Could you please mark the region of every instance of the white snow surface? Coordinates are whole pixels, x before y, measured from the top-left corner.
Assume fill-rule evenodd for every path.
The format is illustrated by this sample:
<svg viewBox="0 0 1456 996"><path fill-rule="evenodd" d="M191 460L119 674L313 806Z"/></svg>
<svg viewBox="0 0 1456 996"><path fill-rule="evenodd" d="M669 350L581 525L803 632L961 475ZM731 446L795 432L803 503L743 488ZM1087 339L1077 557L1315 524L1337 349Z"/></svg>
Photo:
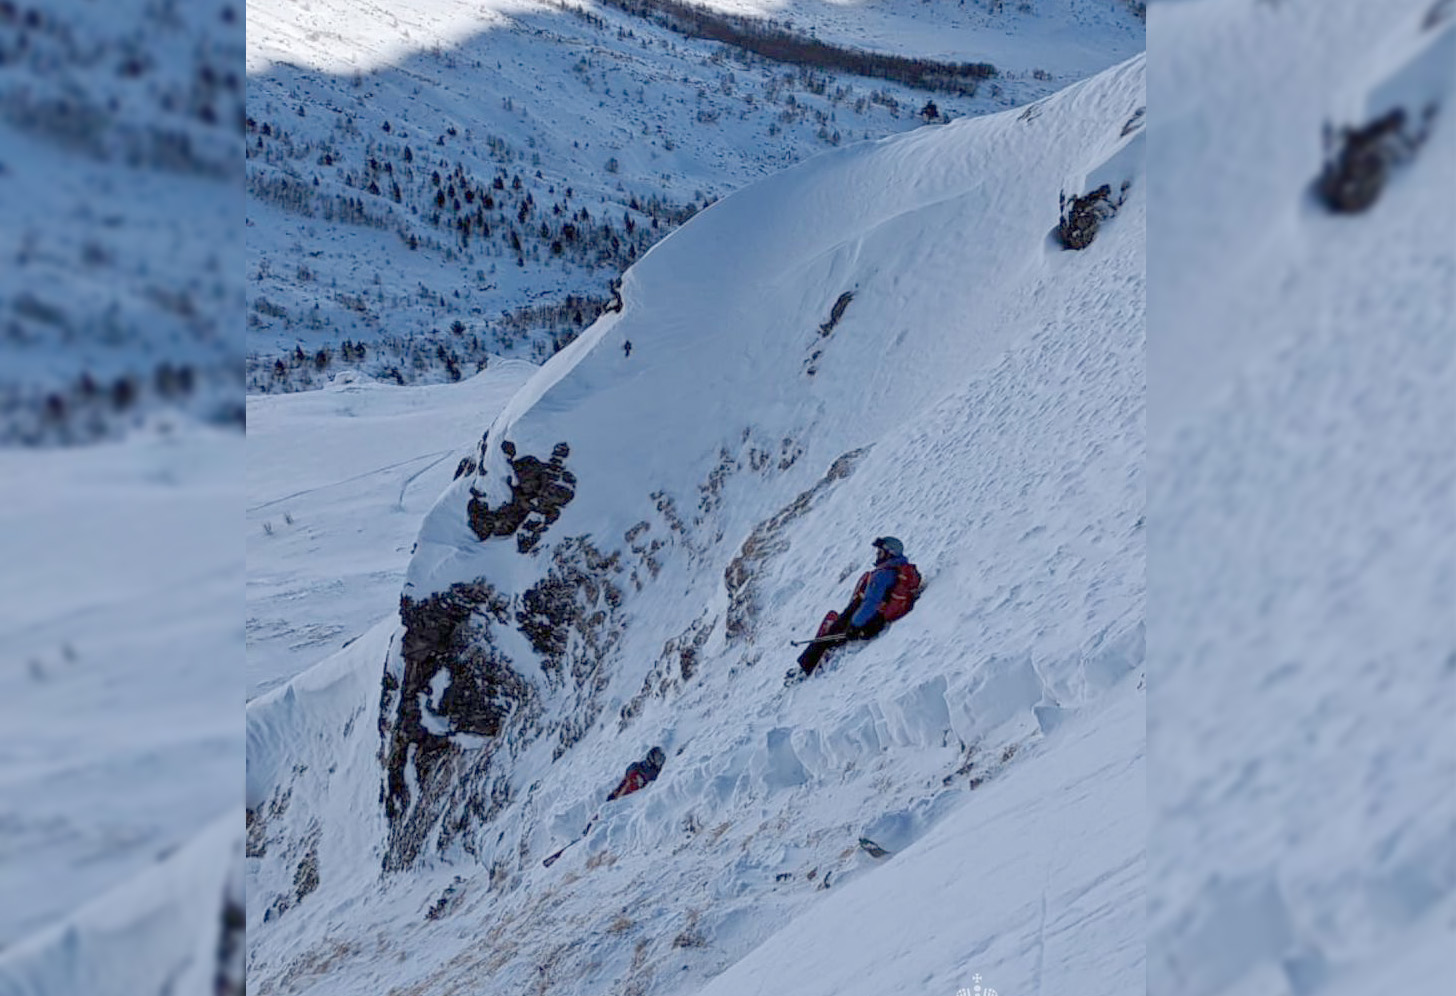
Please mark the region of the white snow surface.
<svg viewBox="0 0 1456 996"><path fill-rule="evenodd" d="M366 380L347 370L322 391L279 395L255 395L248 398L247 619L248 698L291 678L395 609L419 521L451 478L462 456L477 442L482 421L490 418L537 368L526 362L505 360L458 384L393 387Z"/></svg>
<svg viewBox="0 0 1456 996"><path fill-rule="evenodd" d="M277 63L301 66L336 74L368 70L390 65L415 52L458 44L470 36L506 22L511 13L543 9L538 0L415 0L407 5L349 0L316 0L307 4L262 2L247 4L248 45L245 65L249 76L264 72Z"/></svg>
<svg viewBox="0 0 1456 996"><path fill-rule="evenodd" d="M1144 983L1143 955L1145 819L1145 693L1127 682L1105 703L1047 738L1039 755L954 810L909 848L878 860L886 867L827 895L816 907L703 988L700 996L877 996L888 993L955 994L978 985L1006 996L1022 993L1134 994Z"/></svg>
<svg viewBox="0 0 1456 996"><path fill-rule="evenodd" d="M987 62L1018 72L1052 68L1082 77L1104 69L1112 58L1130 56L1143 47L1142 23L1130 13L1127 0L1041 0L1037 4L1008 5L995 13L982 3L942 3L932 7L921 0L702 0L697 7L770 20L827 42L871 50L957 61ZM411 53L459 44L473 35L506 23L512 15L554 7L539 0L417 0L406 6L343 0L314 0L305 8L268 2L248 4L248 74L260 73L280 62L334 73L365 71L392 64ZM598 4L580 3L572 6L601 9Z"/></svg>
<svg viewBox="0 0 1456 996"><path fill-rule="evenodd" d="M1456 249L1449 220L1456 217L1456 12L1450 3L1205 2L1153 6L1148 87L1159 96L1150 130L1149 491L1150 814L1148 992L1154 996L1303 996L1361 991L1434 996L1456 985L1456 723L1456 453L1451 445L1456 418ZM1321 126L1361 125L1399 105L1415 120L1432 99L1441 106L1428 141L1362 215L1331 216L1309 194L1321 166Z"/></svg>
<svg viewBox="0 0 1456 996"><path fill-rule="evenodd" d="M840 887L895 880L895 865L961 879L972 934L921 948L920 979L968 986L972 970L1014 985L1075 970L1086 992L1128 992L1142 975L1139 889L1143 630L1143 64L1140 57L1019 111L951 123L826 154L720 201L654 248L625 278L623 311L607 315L538 372L491 423L485 473L455 480L423 522L404 593L413 599L479 577L515 599L545 573L550 556L518 554L513 538L480 543L465 523L470 486L497 502L508 491L499 442L544 459L563 441L577 491L541 544L584 535L604 551L623 548L623 637L601 670L606 684L596 703L538 670L524 637L499 638L554 720L582 719L586 732L554 760L551 739L517 744L509 756L511 800L494 820L400 873L381 876L380 677L400 669L400 625L389 618L322 664L248 704L249 980L253 992L696 992L767 940L867 900ZM870 538L896 533L929 580L917 609L876 641L831 660L810 682L784 689L790 637L808 635L868 564ZM1131 182L1124 206L1085 253L1063 252L1050 241L1059 195L1111 170ZM724 571L754 529L818 485L833 462L853 450L846 475L819 487L752 563L754 594L739 635L725 637ZM625 766L656 742L668 748L667 768L649 789L605 807L602 800ZM694 676L680 679L666 641L704 631ZM1080 821L1110 843L1067 858L1060 819ZM841 967L882 960L887 947L859 932ZM656 571L622 537L642 521L641 543L661 538ZM881 871L854 843L864 833L897 853ZM577 837L595 813L593 829L548 870L541 858ZM840 294L855 293L832 332L819 334ZM1026 905L1034 887L1062 907L1041 916ZM315 862L318 887L299 896L299 869ZM908 957L871 978L910 978ZM1045 797L1045 820L1031 821L1021 803ZM1081 790L1059 795L1079 765L1089 772ZM1027 844L1034 821L1047 846ZM997 885L977 891L977 869Z"/></svg>

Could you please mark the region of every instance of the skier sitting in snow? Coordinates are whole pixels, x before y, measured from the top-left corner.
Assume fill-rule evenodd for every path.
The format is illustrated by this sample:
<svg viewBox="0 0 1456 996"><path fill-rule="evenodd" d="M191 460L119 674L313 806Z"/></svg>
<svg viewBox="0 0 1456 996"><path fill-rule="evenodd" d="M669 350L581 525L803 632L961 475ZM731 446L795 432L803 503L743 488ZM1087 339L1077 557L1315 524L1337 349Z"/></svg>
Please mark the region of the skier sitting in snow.
<svg viewBox="0 0 1456 996"><path fill-rule="evenodd" d="M633 762L627 769L625 776L613 791L607 796L607 801L612 801L640 790L657 778L665 762L665 754L661 746L654 746L643 761Z"/></svg>
<svg viewBox="0 0 1456 996"><path fill-rule="evenodd" d="M877 551L875 567L860 578L850 603L842 613L828 612L816 637L799 657L798 664L805 676L811 674L826 652L837 643L849 640L868 640L879 634L887 624L906 614L912 606L921 586L921 579L917 568L906 559L902 542L898 538L886 536L875 539L872 545Z"/></svg>

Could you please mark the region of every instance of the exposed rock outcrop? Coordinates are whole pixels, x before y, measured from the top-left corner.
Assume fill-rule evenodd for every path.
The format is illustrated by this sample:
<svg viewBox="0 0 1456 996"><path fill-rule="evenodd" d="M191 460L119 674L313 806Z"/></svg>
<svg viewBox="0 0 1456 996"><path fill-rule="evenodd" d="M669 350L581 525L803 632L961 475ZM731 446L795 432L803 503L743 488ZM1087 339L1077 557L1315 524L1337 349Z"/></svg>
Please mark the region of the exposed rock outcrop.
<svg viewBox="0 0 1456 996"><path fill-rule="evenodd" d="M292 890L276 896L264 915L265 922L281 916L318 888L320 882L318 849L323 831L317 822L312 822L301 838L285 842L292 861L292 855L302 851L294 867Z"/></svg>
<svg viewBox="0 0 1456 996"><path fill-rule="evenodd" d="M507 724L529 727L539 712L534 688L490 638L492 625L510 624L509 602L484 580L456 584L423 600L401 598L401 618L404 625L402 678L397 679L386 669L381 707L382 760L386 773L382 801L391 827L384 865L387 871L409 866L419 854L445 813L454 812L454 820L442 828L441 845L475 820L486 820L510 799L509 783L490 768ZM487 739L483 745L472 742L468 753L455 738L461 733Z"/></svg>
<svg viewBox="0 0 1456 996"><path fill-rule="evenodd" d="M485 580L458 584L422 600L401 598L401 618L405 628L400 672L385 669L381 707L381 758L385 771L382 800L391 829L384 864L385 871L409 867L432 842L440 850L456 844L470 852L474 846L473 831L490 820L514 798L506 761L543 737L555 738L554 755L562 755L597 721L608 676L607 663L621 636L621 553L603 554L584 537L568 537L553 546L548 573L514 600L506 597ZM529 641L545 684L571 700L548 720L531 665L514 661L500 647L496 627L513 625Z"/></svg>
<svg viewBox="0 0 1456 996"><path fill-rule="evenodd" d="M665 697L671 691L685 685L696 673L703 649L716 627L718 619L705 612L681 633L666 642L656 663L645 679L640 691L622 707L619 717L619 729L625 730L641 711L649 697Z"/></svg>
<svg viewBox="0 0 1456 996"><path fill-rule="evenodd" d="M477 851L480 829L517 798L509 761L544 738L551 740L553 757L561 757L601 719L613 661L624 632L624 597L658 576L667 546L678 547L690 558L703 552L691 539L695 532L721 534L721 511L730 477L746 468L762 476L791 468L803 449L789 437L758 444L745 429L742 454L721 450L719 462L700 486L696 513L689 522L666 490L648 496L659 518L639 522L623 535L621 547L601 549L586 535L542 539L576 495L577 479L567 467L568 443L557 443L547 461L519 453L511 441L482 440L479 451L456 468L459 476L487 474L489 447L498 444L510 467L509 498L492 508L484 488L472 488L465 512L473 534L483 542L515 539L515 549L533 560L524 589L507 593L483 576L421 599L401 598L404 633L397 660L384 671L380 714L381 760L384 771L381 800L390 827L383 870L410 868L427 849ZM628 723L648 697L665 695L689 682L718 619L704 614L667 645L640 693L622 710L621 722ZM808 508L827 485L848 474L863 450L837 460L822 482L760 530L771 534ZM762 534L730 572L730 591L749 586L753 556L768 547ZM499 626L515 628L530 646L529 655L501 637Z"/></svg>
<svg viewBox="0 0 1456 996"><path fill-rule="evenodd" d="M547 463L531 455L517 456L514 444L504 440L501 445L512 466L511 499L496 508L490 508L483 494L472 488L467 514L471 528L481 540L515 535L519 552L526 553L534 549L547 529L560 516L562 509L575 497L576 477L563 465L571 450L566 442L556 444Z"/></svg>
<svg viewBox="0 0 1456 996"><path fill-rule="evenodd" d="M607 664L624 631L620 611L623 602L621 553L602 554L586 537L570 537L553 547L551 571L523 594L516 619L520 632L530 641L549 680L568 691L576 701L545 733L558 739L552 755L560 758L597 720L601 711L600 697L609 679Z"/></svg>
<svg viewBox="0 0 1456 996"><path fill-rule="evenodd" d="M515 613L516 623L539 656L543 670L558 678L569 678L578 685L592 678L612 636L605 631L608 617L622 605L622 590L613 578L622 571L619 552L604 555L584 537L573 537L554 547L551 571L522 595L522 608Z"/></svg>
<svg viewBox="0 0 1456 996"><path fill-rule="evenodd" d="M1063 247L1069 250L1082 250L1091 245L1095 238L1102 222L1114 216L1125 200L1130 183L1124 182L1115 200L1110 185L1104 184L1086 194L1073 196L1069 201L1063 193L1060 206L1061 218L1055 234Z"/></svg>
<svg viewBox="0 0 1456 996"><path fill-rule="evenodd" d="M1426 107L1418 124L1411 124L1405 108L1396 108L1361 127L1335 130L1327 126L1324 133L1325 163L1315 191L1330 211L1338 213L1358 213L1367 210L1375 203L1388 180L1392 169L1410 161L1429 136L1437 107L1433 104Z"/></svg>

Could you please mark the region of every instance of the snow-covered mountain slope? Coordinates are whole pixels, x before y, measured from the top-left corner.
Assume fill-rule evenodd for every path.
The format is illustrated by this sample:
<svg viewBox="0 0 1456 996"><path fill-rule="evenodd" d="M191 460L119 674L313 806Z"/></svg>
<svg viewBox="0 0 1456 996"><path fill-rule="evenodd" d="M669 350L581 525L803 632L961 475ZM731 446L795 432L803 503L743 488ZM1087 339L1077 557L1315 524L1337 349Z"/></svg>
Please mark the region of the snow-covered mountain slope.
<svg viewBox="0 0 1456 996"><path fill-rule="evenodd" d="M422 525L398 623L388 619L323 664L253 700L248 707L249 977L254 992L693 992L850 880L880 873L854 843L864 833L899 851L1001 783L1095 725L1090 712L1133 724L1142 657L1143 64L1138 58L1017 112L964 120L830 153L723 199L654 249L625 275L622 303L543 367L509 403ZM789 637L811 634L824 610L842 605L876 535L898 534L929 580L917 609L876 641L844 653L808 682L785 689ZM1084 252L1062 251L1051 238L1060 199L1107 180L1122 204ZM1063 874L1032 857L1014 874L1068 886L1102 876L1125 901L1136 842L1122 841ZM1126 956L1086 959L1097 991L1117 991L1136 972L1141 920L1131 916L1083 936ZM602 805L623 767L656 742L669 753L664 775L644 793ZM1133 730L1106 738L1105 778L1140 768ZM945 979L966 967L978 939L949 944L925 970ZM997 947L997 971L1030 979L1036 945ZM1024 895L982 895L987 919L1020 920ZM592 830L548 870L541 860L590 824Z"/></svg>
<svg viewBox="0 0 1456 996"><path fill-rule="evenodd" d="M1052 45L1048 63L1000 69L969 93L920 88L810 64L771 61L731 45L690 37L609 4L436 1L399 11L347 0L319 0L309 8L262 0L249 5L248 154L249 391L268 392L315 386L340 365L402 383L456 379L490 353L518 353L540 361L587 326L609 300L611 283L651 245L719 195L832 147L912 129L932 102L939 121L1023 104L1138 52L1142 24L1110 0L1014 18L1022 41L1074 31L1076 54ZM914 24L937 24L954 38L960 14L924 7ZM898 17L888 20L877 50L901 51ZM996 59L968 47L956 61Z"/></svg>
<svg viewBox="0 0 1456 996"><path fill-rule="evenodd" d="M247 617L247 697L291 678L395 609L420 519L449 482L461 456L478 440L481 427L537 368L521 361L502 361L458 384L397 387L368 382L347 371L320 392L251 396L248 400Z"/></svg>
<svg viewBox="0 0 1456 996"><path fill-rule="evenodd" d="M1143 47L1143 24L1137 3L1126 0L1052 0L1014 5L980 2L928 5L922 0L702 0L694 5L709 11L761 19L830 42L864 49L952 60L987 61L1015 74L1055 70L1079 78L1105 69L1111 57L1130 56ZM267 2L248 5L250 37L246 69L253 75L276 63L303 64L328 73L364 72L394 63L413 52L455 46L487 26L498 25L512 15L544 6L536 0L417 0L408 7L385 9L351 0L323 0L301 10Z"/></svg>
<svg viewBox="0 0 1456 996"><path fill-rule="evenodd" d="M1045 739L1042 753L978 792L907 849L880 859L885 869L835 891L703 989L700 996L879 996L886 993L953 994L991 989L998 993L1135 993L1144 985L1145 693L1125 682L1109 700ZM1075 840L1068 840L1066 829L1077 827Z"/></svg>
<svg viewBox="0 0 1456 996"><path fill-rule="evenodd" d="M1449 2L1245 4L1213 1L1153 6L1152 47L1180 57L1150 58L1150 90L1163 95L1150 129L1149 410L1152 473L1149 488L1149 787L1156 832L1151 836L1148 992L1160 996L1366 992L1446 993L1456 977L1456 870L1451 843L1456 832L1456 655L1456 455L1451 447L1456 417L1456 248L1450 233L1456 214L1456 11ZM1377 199L1361 213L1332 214L1315 195L1325 127L1363 129L1396 107L1407 115Z"/></svg>
<svg viewBox="0 0 1456 996"><path fill-rule="evenodd" d="M241 427L242 329L233 318L243 306L242 257L238 240L218 236L236 228L242 213L239 124L243 116L242 4L236 0L184 3L131 0L98 5L87 0L49 0L45 4L7 3L0 9L0 250L6 263L0 270L0 445L75 443L116 436L157 408L183 409L204 420Z"/></svg>
<svg viewBox="0 0 1456 996"><path fill-rule="evenodd" d="M243 440L234 432L175 429L142 433L123 443L53 451L0 450L0 539L9 565L0 586L0 775L5 811L0 817L0 891L8 898L0 910L0 981L8 978L22 945L107 892L110 924L122 916L123 894L144 885L156 865L237 804L242 768L240 587L244 579L238 525ZM206 891L215 927L222 894Z"/></svg>
<svg viewBox="0 0 1456 996"><path fill-rule="evenodd" d="M987 61L1015 74L1054 70L1078 79L1103 70L1113 53L1128 56L1143 47L1142 5L1135 0L1045 0L1007 4L999 0L961 0L931 5L921 0L702 0L701 7L784 23L823 40L870 50L891 50L942 59Z"/></svg>

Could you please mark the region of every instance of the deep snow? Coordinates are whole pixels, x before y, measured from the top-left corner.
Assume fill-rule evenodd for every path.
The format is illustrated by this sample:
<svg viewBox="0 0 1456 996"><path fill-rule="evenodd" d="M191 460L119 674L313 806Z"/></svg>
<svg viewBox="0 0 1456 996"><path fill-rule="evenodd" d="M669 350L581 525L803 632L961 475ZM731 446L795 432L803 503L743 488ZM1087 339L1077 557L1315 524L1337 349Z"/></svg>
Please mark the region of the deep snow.
<svg viewBox="0 0 1456 996"><path fill-rule="evenodd" d="M1144 863L1145 839L1144 692L1129 681L1110 696L1110 701L1048 737L1042 754L964 802L907 849L880 859L883 869L836 891L701 990L701 996L872 996L885 993L957 994L978 985L1006 996L1022 993L1134 993L1143 985Z"/></svg>

